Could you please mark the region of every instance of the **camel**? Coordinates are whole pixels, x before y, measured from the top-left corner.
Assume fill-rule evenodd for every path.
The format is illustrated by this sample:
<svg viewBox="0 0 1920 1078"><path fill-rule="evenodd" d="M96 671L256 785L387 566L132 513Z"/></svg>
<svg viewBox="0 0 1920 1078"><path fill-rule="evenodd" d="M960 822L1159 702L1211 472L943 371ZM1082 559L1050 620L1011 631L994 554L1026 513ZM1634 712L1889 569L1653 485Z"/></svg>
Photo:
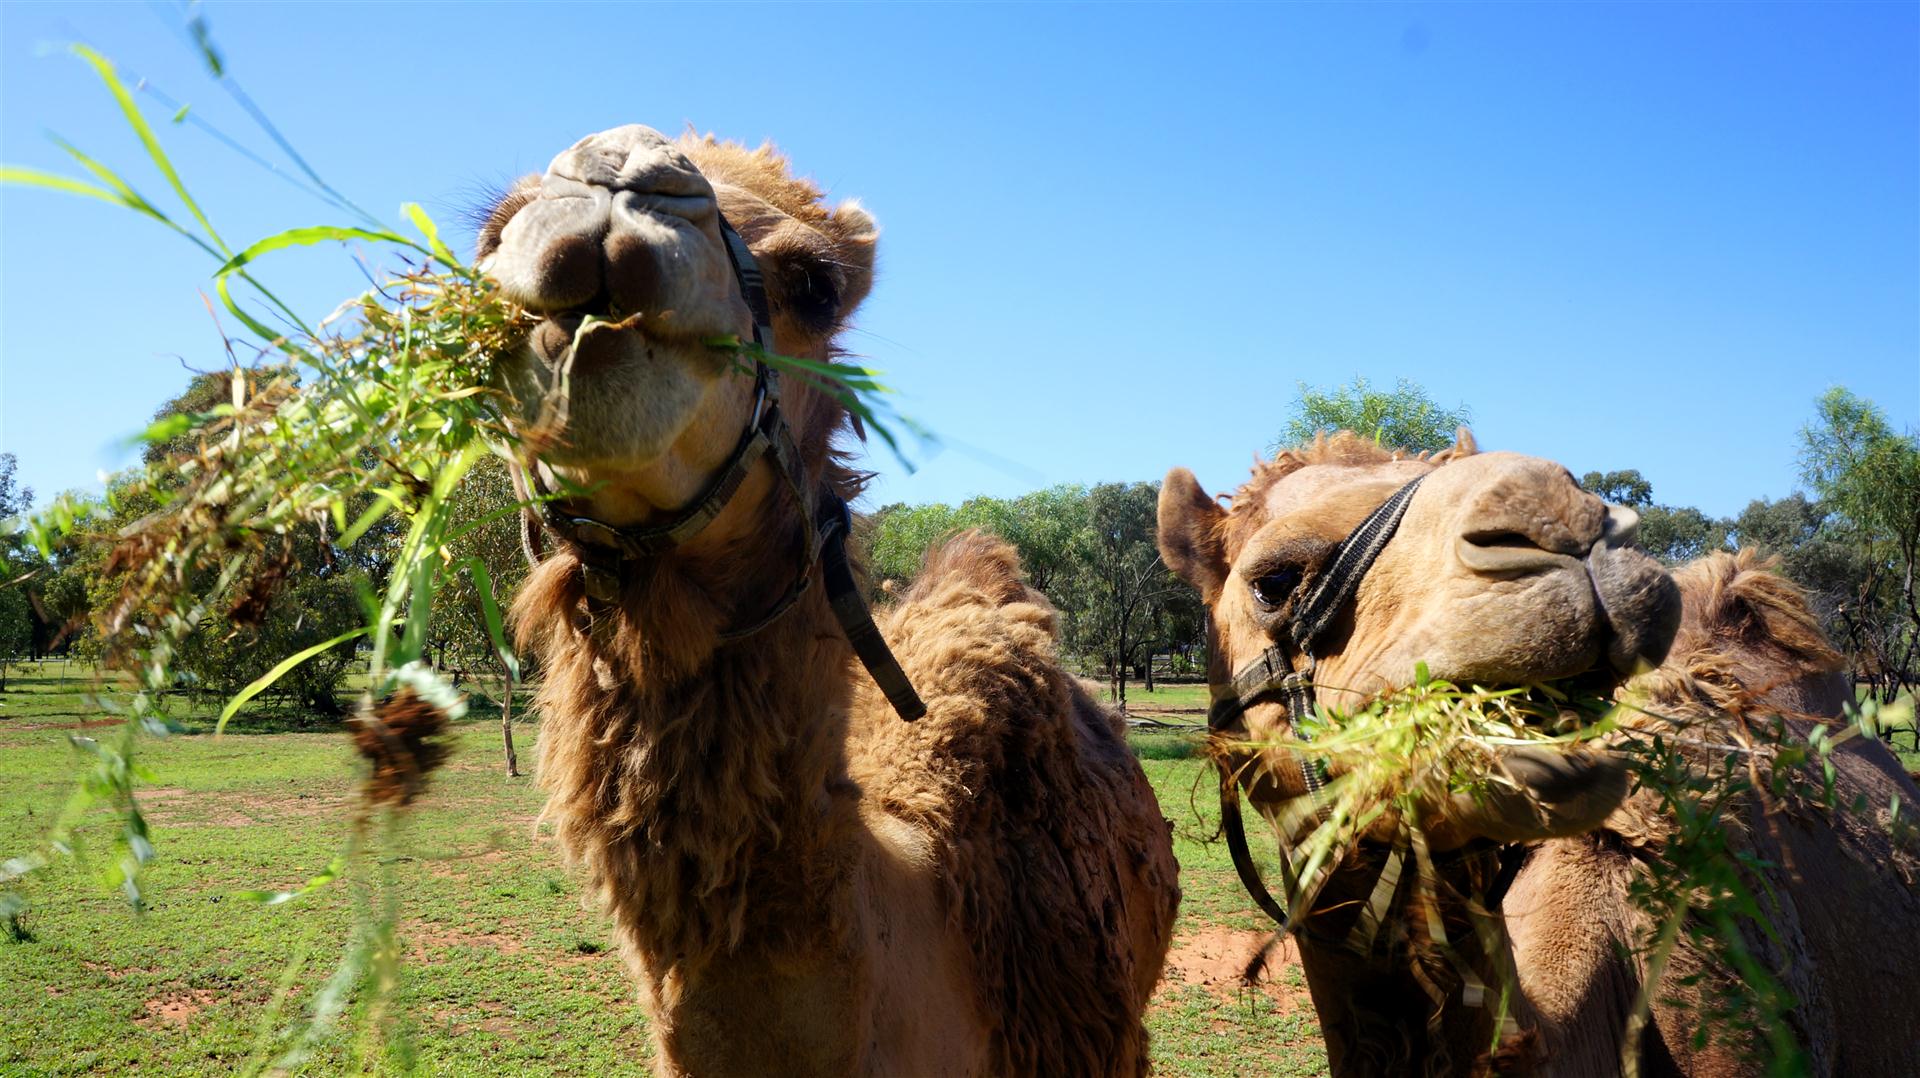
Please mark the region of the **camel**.
<svg viewBox="0 0 1920 1078"><path fill-rule="evenodd" d="M478 232L479 264L509 297L545 319L500 366L500 382L519 409L531 488L556 493L546 515L552 553L534 568L512 608L518 640L542 662L537 773L560 846L585 872L648 1011L657 1072L664 1075L844 1075L1143 1074L1149 1063L1142 1013L1163 966L1179 895L1170 830L1116 720L1057 664L1055 610L1023 580L1014 549L989 535L964 533L931 551L917 580L873 626L832 579L845 508L867 478L845 463L846 407L811 379L750 377L730 341L764 333L771 351L824 364L873 281L877 225L857 202L832 206L776 152L690 135L675 140L636 124L588 136L507 192ZM847 632L896 657L906 682L862 668ZM633 536L678 520L672 542L639 550ZM739 449L771 430L758 456Z"/></svg>
<svg viewBox="0 0 1920 1078"><path fill-rule="evenodd" d="M1201 591L1208 608L1216 686L1275 646L1291 650L1289 625L1343 539L1414 479L1402 518L1316 646L1310 700L1336 710L1412 681L1417 661L1451 682L1508 686L1577 676L1638 701L1652 714L1695 720L1694 738L1725 743L1732 723L1784 713L1799 734L1833 717L1852 691L1800 594L1752 554L1714 556L1670 574L1630 545L1637 517L1581 491L1564 467L1512 453L1480 452L1464 429L1453 448L1411 456L1344 432L1262 462L1223 507L1183 468L1172 471L1161 488L1159 540L1167 564ZM1379 877L1380 854L1365 842L1346 856L1295 931L1334 1075L1505 1073L1593 1077L1620 1074L1630 1012L1647 977L1648 924L1627 891L1672 827L1648 789L1627 790L1618 759L1599 753L1548 759L1521 749L1508 762L1524 793L1449 800L1422 822L1438 852L1442 911L1461 958L1486 986L1511 985L1510 1023L1496 1027L1495 1008L1468 999L1467 984L1407 941L1418 932L1384 933L1369 947L1346 945ZM1834 752L1838 813L1792 797L1727 813L1734 848L1766 859L1758 881L1775 935L1746 931L1747 946L1797 999L1790 1021L1808 1072L1824 1075L1920 1074L1920 999L1898 987L1920 965L1920 845L1890 817L1894 798L1908 815L1919 792L1880 742L1854 738ZM1738 974L1681 937L1632 1051L1642 1074L1718 1078L1766 1073L1757 1033L1695 1040L1706 1007ZM1271 819L1309 790L1310 766L1269 743L1291 730L1286 702L1271 695L1247 706L1216 746L1240 771L1246 796ZM1492 940L1465 927L1467 899L1497 912Z"/></svg>

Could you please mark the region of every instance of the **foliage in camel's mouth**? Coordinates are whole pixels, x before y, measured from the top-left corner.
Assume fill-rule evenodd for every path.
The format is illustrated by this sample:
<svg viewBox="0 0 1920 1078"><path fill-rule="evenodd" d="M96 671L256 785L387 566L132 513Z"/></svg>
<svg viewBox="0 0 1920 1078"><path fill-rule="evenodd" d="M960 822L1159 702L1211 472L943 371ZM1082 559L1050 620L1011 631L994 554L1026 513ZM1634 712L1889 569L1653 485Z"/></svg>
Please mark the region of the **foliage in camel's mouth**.
<svg viewBox="0 0 1920 1078"><path fill-rule="evenodd" d="M1287 897L1293 917L1303 916L1337 868L1392 863L1402 877L1391 906L1370 912L1378 932L1391 914L1406 923L1403 937L1409 944L1404 960L1420 966L1423 983L1449 984L1493 1011L1495 1030L1505 1028L1514 971L1494 967L1500 983L1486 986L1462 958L1461 929L1479 938L1479 954L1499 956L1497 910L1487 910L1470 888L1479 875L1438 868L1421 823L1423 806L1504 790L1526 792L1501 763L1514 750L1573 753L1603 747L1626 766L1638 817L1661 821L1639 851L1648 869L1635 875L1628 894L1651 928L1631 944L1648 970L1622 1043L1635 1046L1678 940L1740 974L1742 989L1703 1012L1701 1037L1731 1044L1742 1054L1767 1060L1767 1074L1792 1074L1803 1058L1786 1017L1797 1003L1772 971L1753 955L1745 932L1765 884L1728 836L1740 828L1737 806L1750 797L1772 807L1790 801L1822 811L1838 811L1830 756L1840 743L1887 720L1869 705L1847 725L1816 723L1801 731L1768 712L1709 727L1649 710L1604 670L1558 681L1500 688L1461 686L1427 676L1423 667L1415 682L1345 714L1319 713L1302 724L1299 735L1267 742L1215 741L1214 750L1228 767L1258 766L1248 749L1280 748L1323 761L1333 777L1320 798L1298 797L1270 811L1294 888ZM1621 1073L1638 1074L1637 1059L1625 1058Z"/></svg>
<svg viewBox="0 0 1920 1078"><path fill-rule="evenodd" d="M1290 846L1296 880L1317 881L1358 841L1398 817L1400 832L1417 827L1423 809L1458 795L1481 796L1496 786L1525 791L1504 766L1503 757L1520 747L1571 752L1614 730L1610 679L1577 678L1511 687L1460 686L1429 676L1423 664L1412 684L1377 696L1349 713L1320 712L1301 723L1294 736L1253 745L1278 747L1323 762L1332 779L1320 798L1297 798L1280 809L1275 821L1282 834L1307 834Z"/></svg>

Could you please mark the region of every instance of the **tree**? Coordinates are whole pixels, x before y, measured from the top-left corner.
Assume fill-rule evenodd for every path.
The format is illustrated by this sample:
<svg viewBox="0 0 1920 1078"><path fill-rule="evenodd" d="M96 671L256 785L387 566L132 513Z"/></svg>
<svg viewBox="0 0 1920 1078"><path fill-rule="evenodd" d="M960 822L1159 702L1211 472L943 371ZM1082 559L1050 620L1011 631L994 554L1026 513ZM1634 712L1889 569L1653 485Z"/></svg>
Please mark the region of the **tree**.
<svg viewBox="0 0 1920 1078"><path fill-rule="evenodd" d="M1158 483L1110 483L1093 486L1088 492L1086 540L1080 553L1085 581L1085 613L1072 627L1085 654L1096 656L1109 676L1115 700L1124 711L1126 704L1126 675L1140 647L1150 641L1155 610L1180 593L1183 586L1163 564L1156 546Z"/></svg>
<svg viewBox="0 0 1920 1078"><path fill-rule="evenodd" d="M1083 486L1062 484L1009 499L975 496L956 509L941 502L915 506L892 503L856 520L856 532L866 548L871 580L876 590L886 581L906 582L916 577L926 552L935 543L966 528L984 528L1017 546L1029 583L1066 610L1060 590L1069 585L1074 567L1075 547L1085 523L1087 491Z"/></svg>
<svg viewBox="0 0 1920 1078"><path fill-rule="evenodd" d="M428 649L443 669L448 668L450 653L456 678L471 667L498 672L501 686L499 698L504 755L508 776L519 775L511 725L518 659L511 662L495 648L481 588L489 584L497 612L519 586L528 572L521 536L520 498L512 483L508 462L498 457L489 457L476 464L463 479L453 499L453 529L460 537L449 554L453 565L460 568L434 595L430 624L433 637ZM477 558L485 577L477 577L470 566Z"/></svg>
<svg viewBox="0 0 1920 1078"><path fill-rule="evenodd" d="M944 503L910 506L903 503L891 503L866 516L856 527L866 546L870 582L877 599L883 597L880 591L888 582L905 583L916 578L926 552L934 542L956 530L954 509Z"/></svg>
<svg viewBox="0 0 1920 1078"><path fill-rule="evenodd" d="M211 599L194 631L182 641L173 664L181 689L231 696L288 657L342 635L362 623L361 593L373 591L380 578L368 570L371 535L347 550L335 545L319 522L305 522L263 539L232 587ZM61 572L75 574L83 586L63 585L62 606L95 611L108 618L123 600L123 588L133 567L115 562L118 535L129 525L156 511L169 491L131 472L110 478L104 502L82 522L62 556ZM336 692L355 656L352 644L342 643L305 661L274 683L264 696L295 702L305 711L334 716L342 710ZM153 415L156 423L181 414L202 414L231 399L231 372L195 375L181 394L161 405ZM145 468L159 468L176 455L194 452L199 435L190 430L147 446ZM95 632L77 643L76 651L98 660L115 642Z"/></svg>
<svg viewBox="0 0 1920 1078"><path fill-rule="evenodd" d="M1838 386L1816 401L1816 419L1802 430L1801 475L1830 513L1821 523L1822 531L1856 550L1863 572L1854 595L1842 601L1836 614L1844 629L1847 646L1862 659L1862 671L1878 696L1887 702L1920 686L1920 550L1920 433L1895 433L1879 406Z"/></svg>
<svg viewBox="0 0 1920 1078"><path fill-rule="evenodd" d="M1712 517L1693 507L1673 507L1654 504L1640 509L1639 546L1668 565L1680 565L1716 551L1729 549L1728 539L1733 523L1723 518Z"/></svg>
<svg viewBox="0 0 1920 1078"><path fill-rule="evenodd" d="M1579 481L1582 488L1597 495L1606 501L1635 508L1652 505L1652 485L1635 468L1602 473L1598 471L1587 472Z"/></svg>
<svg viewBox="0 0 1920 1078"><path fill-rule="evenodd" d="M33 644L35 626L27 588L43 566L18 531L19 519L32 507L33 495L31 488L20 486L17 480L17 459L13 453L0 453L0 692L6 689L8 668L28 656Z"/></svg>
<svg viewBox="0 0 1920 1078"><path fill-rule="evenodd" d="M1453 445L1458 428L1468 425L1472 410L1463 403L1451 409L1440 407L1423 387L1408 379L1399 379L1392 391L1375 390L1366 377L1357 377L1349 384L1323 389L1301 382L1289 420L1280 433L1277 449L1308 443L1321 431L1349 430L1388 446L1414 451L1439 451Z"/></svg>

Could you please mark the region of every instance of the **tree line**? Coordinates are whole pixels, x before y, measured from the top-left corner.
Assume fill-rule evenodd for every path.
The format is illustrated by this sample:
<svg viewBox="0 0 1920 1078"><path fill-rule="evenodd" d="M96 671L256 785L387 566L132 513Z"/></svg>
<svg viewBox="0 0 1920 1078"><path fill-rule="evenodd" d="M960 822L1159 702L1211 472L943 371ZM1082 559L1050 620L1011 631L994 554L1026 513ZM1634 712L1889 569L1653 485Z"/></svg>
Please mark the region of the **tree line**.
<svg viewBox="0 0 1920 1078"><path fill-rule="evenodd" d="M1639 543L1670 565L1740 546L1759 546L1779 556L1779 571L1806 589L1829 634L1848 655L1861 682L1886 702L1920 687L1920 434L1896 431L1875 404L1838 387L1820 397L1799 436L1802 490L1778 499L1759 498L1727 519L1656 500L1652 484L1634 467L1588 472L1581 486L1640 512ZM929 546L959 530L981 527L1017 546L1031 582L1060 612L1064 656L1084 674L1103 678L1123 705L1128 679L1152 679L1157 656L1176 675L1204 673L1204 613L1199 598L1162 565L1156 546L1157 482L1057 485L1011 498L976 497L959 504L885 505L858 519L876 602L914 576ZM399 535L390 519L347 538L316 522L277 538L265 578L276 587L250 589L209 611L180 662L184 691L230 696L289 655L324 642L358 623L363 603L383 589ZM122 476L113 478L77 533L47 555L31 547L16 526L0 533L0 690L9 664L54 651L98 661L109 646L98 625L113 612L119 573L114 536L159 504ZM1274 446L1298 445L1323 430L1346 429L1415 451L1445 448L1472 415L1467 406L1442 407L1418 384L1403 380L1387 390L1361 379L1328 389L1302 385ZM467 530L458 558L478 555L497 594L508 596L524 574L512 488L504 463L492 461L473 471L457 504ZM476 580L468 579L438 595L431 655L454 676L506 680L489 645ZM273 686L277 701L317 715L335 715L354 651L342 645ZM227 373L203 374L155 413L155 419L206 412L231 394ZM33 492L17 484L15 459L0 454L0 518L16 521L33 506ZM144 465L156 464L182 448L175 437L148 445Z"/></svg>
<svg viewBox="0 0 1920 1078"><path fill-rule="evenodd" d="M214 703L230 698L290 656L320 645L364 623L364 613L384 590L401 541L401 522L391 513L350 537L326 521L307 522L271 538L259 563L242 575L249 586L232 590L209 607L174 662L180 694ZM15 525L0 533L0 687L8 665L53 654L99 664L111 657L112 625L133 555L117 538L128 526L159 509L168 487L136 484L138 475L185 452L191 432L150 441L137 468L110 476L102 496L69 498L82 507L75 528L43 553ZM512 486L503 461L488 460L469 474L456 507L456 527L464 525L459 557L480 556L497 595L509 597L524 573ZM492 678L490 693L508 680L490 644L475 580L465 577L436 594L430 655L458 680ZM352 643L324 650L276 681L259 699L299 717L325 721L343 714L342 691L359 658ZM205 414L232 398L231 372L197 374L182 393L155 411L153 431L164 431L169 418ZM15 455L0 453L0 518L17 523L33 506L34 493L16 483ZM355 521L365 505L347 515Z"/></svg>

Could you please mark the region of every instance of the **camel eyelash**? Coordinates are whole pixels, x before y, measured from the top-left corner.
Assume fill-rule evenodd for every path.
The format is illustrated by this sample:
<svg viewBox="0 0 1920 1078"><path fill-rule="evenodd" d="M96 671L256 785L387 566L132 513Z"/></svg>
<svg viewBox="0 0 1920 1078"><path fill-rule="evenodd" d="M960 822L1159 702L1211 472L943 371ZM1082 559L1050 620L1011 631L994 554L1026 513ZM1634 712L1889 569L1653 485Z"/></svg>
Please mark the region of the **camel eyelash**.
<svg viewBox="0 0 1920 1078"><path fill-rule="evenodd" d="M500 234L508 221L534 198L534 192L524 185L506 193L487 215L476 239L476 256L483 259L497 248Z"/></svg>

